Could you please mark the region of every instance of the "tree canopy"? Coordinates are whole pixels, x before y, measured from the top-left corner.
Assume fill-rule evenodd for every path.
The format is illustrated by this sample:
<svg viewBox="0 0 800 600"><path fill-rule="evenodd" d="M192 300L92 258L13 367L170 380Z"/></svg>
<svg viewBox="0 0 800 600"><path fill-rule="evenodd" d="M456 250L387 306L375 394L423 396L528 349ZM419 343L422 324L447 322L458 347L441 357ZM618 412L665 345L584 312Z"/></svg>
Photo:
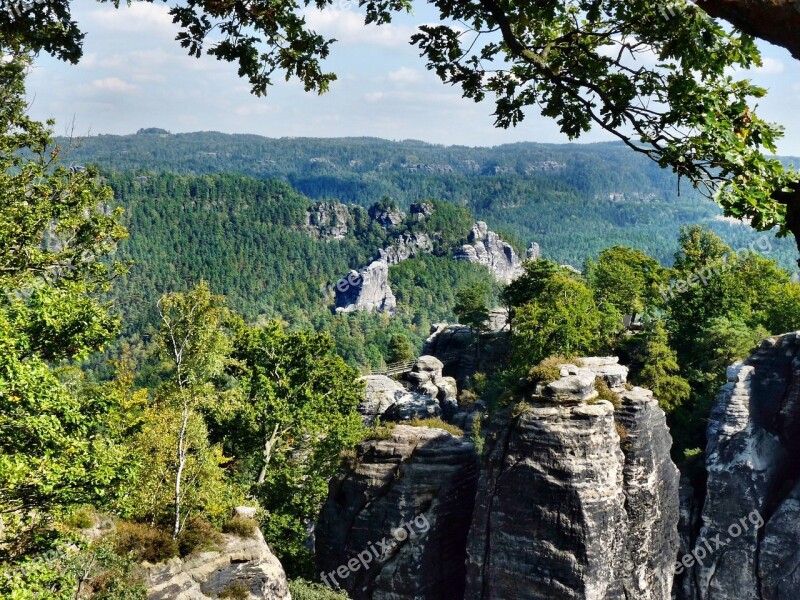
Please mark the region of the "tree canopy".
<svg viewBox="0 0 800 600"><path fill-rule="evenodd" d="M516 126L532 108L557 121L562 132L574 139L596 126L608 131L635 151L644 154L717 200L728 216L749 219L755 228L800 234L800 187L796 173L771 156L782 133L781 127L764 121L755 114L754 102L767 92L744 78L731 76L731 70L760 66L761 58L752 36L722 26L701 9L683 0L660 6L646 0L578 0L523 3L500 0L430 0L439 13L440 23L421 26L411 41L443 82L461 87L465 97L478 101L494 97L496 126ZM333 0L221 3L210 0L186 0L169 9L180 30L176 40L194 57L206 53L238 65L238 73L249 80L253 93L263 96L277 75L299 79L307 91L325 92L337 76L322 69L334 42L311 30L302 13L307 6L330 10ZM23 11L0 13L0 47L45 52L76 63L80 59L83 34L71 17L69 0L33 4ZM365 24L386 24L399 12L411 11L411 0L358 0L365 13ZM706 2L704 6L729 19L734 12L721 7L732 2ZM763 27L749 27L749 31L775 39ZM735 23L753 23L739 11Z"/></svg>

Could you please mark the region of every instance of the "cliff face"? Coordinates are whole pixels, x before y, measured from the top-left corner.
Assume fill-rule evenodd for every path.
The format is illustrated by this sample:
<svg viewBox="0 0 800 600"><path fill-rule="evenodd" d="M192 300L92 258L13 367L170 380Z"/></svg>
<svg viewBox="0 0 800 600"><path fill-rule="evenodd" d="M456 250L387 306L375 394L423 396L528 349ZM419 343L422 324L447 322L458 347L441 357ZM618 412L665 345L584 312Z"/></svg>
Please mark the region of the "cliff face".
<svg viewBox="0 0 800 600"><path fill-rule="evenodd" d="M620 390L622 406L615 414L612 404L603 400L593 403L596 395L591 385L597 372L592 368L570 368L563 370L561 379L542 390L551 401L527 404L516 417L507 414L496 422L487 441L468 549L468 581L466 599L546 599L604 599L629 598L663 600L670 598L674 557L677 552L678 472L668 456L671 443L663 412L646 389Z"/></svg>
<svg viewBox="0 0 800 600"><path fill-rule="evenodd" d="M709 421L706 453L707 489L702 511L702 526L699 532L681 532L685 538L694 538L693 556L685 561L686 571L680 597L687 600L788 600L800 597L800 463L797 459L800 441L800 337L794 333L766 340L744 363L737 363L728 369L728 381L716 398Z"/></svg>
<svg viewBox="0 0 800 600"><path fill-rule="evenodd" d="M385 260L376 260L359 272L352 271L336 284L336 312L346 312L360 311L371 312L375 311L393 313L396 307L396 299L388 283L389 265Z"/></svg>
<svg viewBox="0 0 800 600"><path fill-rule="evenodd" d="M433 600L463 597L465 548L477 477L477 456L472 442L451 435L443 430L396 425L386 439L364 441L359 445L354 463L333 481L316 529L317 564L321 579L332 586L339 585L355 599Z"/></svg>
<svg viewBox="0 0 800 600"><path fill-rule="evenodd" d="M480 468L472 443L437 430L396 425L388 438L361 443L356 461L333 483L317 528L317 557L319 569L330 581L345 564L337 580L354 598L487 599L666 600L671 597L674 563L678 548L678 473L669 456L671 441L663 413L649 391L624 385L628 371L613 358L586 358L582 366L564 365L557 381L535 386L522 405L495 416L489 427ZM429 532L394 545L384 558L373 553L367 565L358 566L377 539L391 540L392 531L422 514L430 524ZM618 410L595 392L595 377L602 377L620 397Z"/></svg>
<svg viewBox="0 0 800 600"><path fill-rule="evenodd" d="M467 244L463 245L460 251L455 254L453 258L487 266L496 278L503 283L509 283L522 273L521 261L512 246L500 238L498 234L489 230L487 224L482 221L477 221L473 227L468 237Z"/></svg>

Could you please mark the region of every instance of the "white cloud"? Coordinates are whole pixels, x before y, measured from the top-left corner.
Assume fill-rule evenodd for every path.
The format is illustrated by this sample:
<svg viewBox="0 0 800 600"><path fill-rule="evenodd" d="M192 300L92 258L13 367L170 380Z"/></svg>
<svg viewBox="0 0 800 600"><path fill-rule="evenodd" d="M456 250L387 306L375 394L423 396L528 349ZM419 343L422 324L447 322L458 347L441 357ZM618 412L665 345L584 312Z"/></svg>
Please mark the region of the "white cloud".
<svg viewBox="0 0 800 600"><path fill-rule="evenodd" d="M90 12L90 19L97 25L107 31L130 32L144 32L148 33L163 32L176 33L177 25L173 24L167 5L144 2L135 2L128 6L122 5L118 10L108 5Z"/></svg>
<svg viewBox="0 0 800 600"><path fill-rule="evenodd" d="M354 11L332 8L320 10L314 8L305 11L306 20L309 27L327 37L334 37L342 44L366 44L393 48L407 46L416 28L391 24L381 25L364 25L364 15Z"/></svg>
<svg viewBox="0 0 800 600"><path fill-rule="evenodd" d="M109 77L107 78L99 79L92 81L91 86L94 90L104 91L118 93L136 91L137 87L117 77Z"/></svg>
<svg viewBox="0 0 800 600"><path fill-rule="evenodd" d="M402 67L389 73L388 76L389 80L396 83L405 84L415 83L421 80L422 76L419 70L407 67Z"/></svg>
<svg viewBox="0 0 800 600"><path fill-rule="evenodd" d="M755 72L766 75L771 75L780 74L784 72L785 67L784 63L780 60L768 57L764 57L762 62L763 62L762 66L754 69Z"/></svg>
<svg viewBox="0 0 800 600"><path fill-rule="evenodd" d="M278 112L279 108L266 104L251 104L249 105L244 105L237 107L234 111L236 115L245 117L256 116L277 112Z"/></svg>

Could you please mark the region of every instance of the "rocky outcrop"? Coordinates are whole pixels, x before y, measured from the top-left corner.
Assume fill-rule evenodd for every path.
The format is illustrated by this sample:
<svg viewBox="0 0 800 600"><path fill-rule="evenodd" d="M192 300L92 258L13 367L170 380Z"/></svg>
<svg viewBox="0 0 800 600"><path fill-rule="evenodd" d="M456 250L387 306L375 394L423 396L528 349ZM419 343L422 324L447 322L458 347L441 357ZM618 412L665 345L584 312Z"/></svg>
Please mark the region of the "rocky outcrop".
<svg viewBox="0 0 800 600"><path fill-rule="evenodd" d="M369 208L369 215L371 219L377 222L383 227L387 229L395 227L403 222L405 218L405 213L397 208L384 208L377 203Z"/></svg>
<svg viewBox="0 0 800 600"><path fill-rule="evenodd" d="M350 212L347 206L343 204L335 202L319 202L311 206L306 212L306 220L305 225L307 230L311 232L314 237L327 240L340 240L345 238L349 232Z"/></svg>
<svg viewBox="0 0 800 600"><path fill-rule="evenodd" d="M393 240L391 244L386 248L379 251L379 259L384 261L391 266L416 256L429 253L433 250L433 243L427 234L415 232L416 233L404 233Z"/></svg>
<svg viewBox="0 0 800 600"><path fill-rule="evenodd" d="M384 421L400 421L438 417L442 412L435 394L432 396L420 393L410 392L398 382L384 375L368 375L363 378L366 383L364 401L358 406L358 410L362 415L366 425L372 425L379 416Z"/></svg>
<svg viewBox="0 0 800 600"><path fill-rule="evenodd" d="M473 332L468 326L441 323L431 326L431 334L426 340L423 347L423 353L437 357L443 364L443 372L455 378L459 388L463 388L471 377L477 372L490 373L504 363L509 350L508 335L506 331L481 333Z"/></svg>
<svg viewBox="0 0 800 600"><path fill-rule="evenodd" d="M184 559L175 558L163 564L145 567L145 579L148 600L211 600L238 584L244 584L249 590L251 600L287 600L291 598L285 573L279 561L271 552L260 531L256 529L252 538L244 539L230 535L224 535L222 548L218 551L201 553Z"/></svg>
<svg viewBox="0 0 800 600"><path fill-rule="evenodd" d="M433 214L434 210L433 204L429 202L418 202L410 204L410 214L412 219L420 221L424 220Z"/></svg>
<svg viewBox="0 0 800 600"><path fill-rule="evenodd" d="M336 297L335 312L340 313L345 313L357 311L394 313L396 306L396 299L388 283L389 265L385 260L376 260L359 272L353 270L336 284Z"/></svg>
<svg viewBox="0 0 800 600"><path fill-rule="evenodd" d="M528 248L526 252L526 256L528 260L532 260L533 261L538 260L541 256L541 252L539 244L533 241Z"/></svg>
<svg viewBox="0 0 800 600"><path fill-rule="evenodd" d="M706 453L707 489L702 512L702 525L699 532L683 532L683 537L694 537L693 556L683 556L684 579L679 597L690 600L788 600L800 597L800 463L797 459L800 444L800 335L792 333L766 340L747 360L728 369L728 381L716 397L708 424Z"/></svg>
<svg viewBox="0 0 800 600"><path fill-rule="evenodd" d="M595 376L611 376L613 360L599 359L586 366L564 365L560 380L535 387L514 415L508 412L494 422L487 439L468 548L467 598L611 600L628 598L663 600L670 598L674 558L677 552L678 473L669 456L671 441L663 412L650 392L640 388L624 389L624 378L614 386L621 399L621 408L616 413L611 403L597 399L593 384Z"/></svg>
<svg viewBox="0 0 800 600"><path fill-rule="evenodd" d="M465 548L477 477L477 458L473 444L439 429L396 425L386 439L367 440L359 445L352 465L331 483L330 492L316 527L316 553L319 578L330 585L343 587L354 600L368 599L394 600L407 599L443 600L463 597Z"/></svg>
<svg viewBox="0 0 800 600"><path fill-rule="evenodd" d="M509 283L522 273L522 269L520 259L511 245L503 241L495 232L489 231L487 224L482 221L477 221L473 227L468 237L467 242L454 256L455 259L485 265L500 282Z"/></svg>
<svg viewBox="0 0 800 600"><path fill-rule="evenodd" d="M443 376L443 363L433 356L423 355L416 360L411 370L404 378L415 390L438 400L445 418L452 416L458 408L457 398L458 390L455 378Z"/></svg>

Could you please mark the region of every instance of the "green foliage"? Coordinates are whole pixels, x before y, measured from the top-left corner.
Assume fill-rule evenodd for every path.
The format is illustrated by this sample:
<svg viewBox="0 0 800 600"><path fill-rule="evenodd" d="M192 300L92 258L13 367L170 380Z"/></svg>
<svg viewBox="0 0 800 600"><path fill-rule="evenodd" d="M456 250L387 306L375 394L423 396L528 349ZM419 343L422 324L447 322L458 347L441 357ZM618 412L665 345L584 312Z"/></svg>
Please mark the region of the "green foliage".
<svg viewBox="0 0 800 600"><path fill-rule="evenodd" d="M657 261L638 250L620 246L614 246L601 252L597 261L590 264L586 274L587 279L594 290L598 302L611 304L621 314L633 315L642 313L647 305L653 305L657 297L657 288L664 280L664 269Z"/></svg>
<svg viewBox="0 0 800 600"><path fill-rule="evenodd" d="M412 361L416 356L415 350L407 336L400 334L393 334L389 339L388 353L387 358L387 363L402 363Z"/></svg>
<svg viewBox="0 0 800 600"><path fill-rule="evenodd" d="M301 579L291 579L289 582L289 589L293 600L348 600L349 596L345 592L333 590L327 586L319 583L314 583Z"/></svg>
<svg viewBox="0 0 800 600"><path fill-rule="evenodd" d="M69 527L77 529L88 529L94 525L94 516L92 511L89 508L81 507L69 514L67 518L63 520L63 523Z"/></svg>
<svg viewBox="0 0 800 600"><path fill-rule="evenodd" d="M463 437L464 433L460 428L444 421L440 418L429 418L423 419L415 418L405 424L415 427L421 427L441 429L456 437Z"/></svg>
<svg viewBox="0 0 800 600"><path fill-rule="evenodd" d="M223 539L218 530L210 523L201 517L194 516L190 518L178 536L177 540L179 555L183 557L198 551L215 550L222 544Z"/></svg>
<svg viewBox="0 0 800 600"><path fill-rule="evenodd" d="M179 555L179 549L178 544L167 531L141 523L123 521L118 523L114 537L114 551L121 556L128 556L137 562L146 561L153 563L158 563Z"/></svg>
<svg viewBox="0 0 800 600"><path fill-rule="evenodd" d="M514 352L514 365L523 370L527 370L529 366L555 354L577 355L590 354L600 349L610 335L605 321L595 302L591 289L584 283L568 275L554 274L545 284L535 300L516 308L512 333L512 341Z"/></svg>
<svg viewBox="0 0 800 600"><path fill-rule="evenodd" d="M364 390L358 372L333 353L330 336L306 331L291 332L275 321L263 327L242 327L237 336L234 357L238 361L234 370L242 389L240 400L227 421L224 414L216 414L217 430L224 435L226 445L234 456L241 457L248 466L247 473L251 489L265 510L264 533L289 572L296 573L308 572L312 563L305 541L308 523L314 521L327 494L327 484L340 464L341 451L352 447L364 436L361 418L356 409Z"/></svg>
<svg viewBox="0 0 800 600"><path fill-rule="evenodd" d="M598 395L597 400L605 400L611 403L615 409L621 408L621 398L619 394L611 389L605 379L601 377L595 377L594 388Z"/></svg>
<svg viewBox="0 0 800 600"><path fill-rule="evenodd" d="M532 384L541 383L549 383L560 379L561 365L572 363L570 358L560 355L546 357L536 364L532 366L528 372L528 379Z"/></svg>
<svg viewBox="0 0 800 600"><path fill-rule="evenodd" d="M666 329L662 321L655 321L650 326L646 334L646 340L643 351L642 362L642 367L634 376L636 383L651 390L662 408L668 414L685 402L690 397L691 389L687 380L679 374L680 370L676 354L669 345Z"/></svg>
<svg viewBox="0 0 800 600"><path fill-rule="evenodd" d="M461 288L458 292L454 311L458 319L459 323L469 326L471 330L480 332L487 330L487 322L489 318L489 308L487 304L487 298L489 290L483 286Z"/></svg>
<svg viewBox="0 0 800 600"><path fill-rule="evenodd" d="M241 538L250 538L255 537L259 524L257 520L238 516L236 516L226 521L223 527L223 532L235 535Z"/></svg>

